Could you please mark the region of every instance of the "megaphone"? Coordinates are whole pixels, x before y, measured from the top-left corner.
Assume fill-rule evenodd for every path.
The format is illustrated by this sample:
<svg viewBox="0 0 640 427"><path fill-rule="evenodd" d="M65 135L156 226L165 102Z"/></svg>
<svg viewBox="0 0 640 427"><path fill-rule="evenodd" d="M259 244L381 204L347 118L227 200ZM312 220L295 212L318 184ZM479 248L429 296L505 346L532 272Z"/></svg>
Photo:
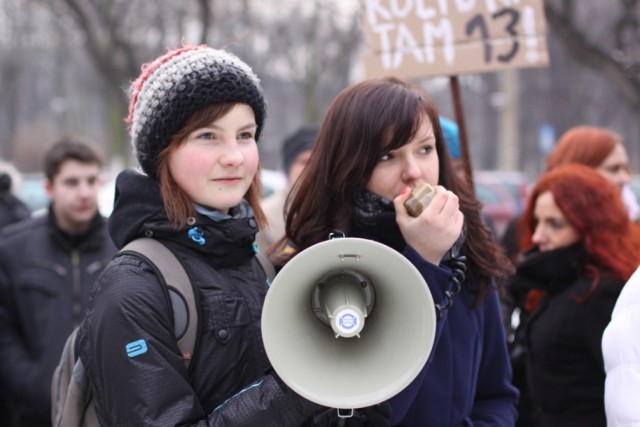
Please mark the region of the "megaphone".
<svg viewBox="0 0 640 427"><path fill-rule="evenodd" d="M327 407L347 410L366 407L385 401L405 388L418 374L428 359L435 336L436 312L432 296L422 275L404 256L389 247L374 241L357 238L337 238L316 244L302 251L283 267L273 281L265 299L262 316L262 335L267 355L275 371L288 386L304 398Z"/></svg>

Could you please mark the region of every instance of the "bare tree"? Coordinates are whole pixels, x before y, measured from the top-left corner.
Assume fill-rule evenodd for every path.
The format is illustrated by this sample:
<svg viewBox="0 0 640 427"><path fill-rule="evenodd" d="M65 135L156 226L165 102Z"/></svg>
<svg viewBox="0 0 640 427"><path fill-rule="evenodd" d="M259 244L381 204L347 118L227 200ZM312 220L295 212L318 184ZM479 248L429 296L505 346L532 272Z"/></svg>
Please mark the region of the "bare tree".
<svg viewBox="0 0 640 427"><path fill-rule="evenodd" d="M3 28L2 37L0 41L0 54L2 58L0 62L0 112L2 116L0 120L0 126L3 130L2 138L0 138L0 158L12 159L15 154L11 143L15 137L21 112L23 97L20 96L19 89L26 53L26 48L29 44L30 33L25 30L31 21L28 12L19 1L8 0L1 3L0 14L3 18L1 24Z"/></svg>
<svg viewBox="0 0 640 427"><path fill-rule="evenodd" d="M574 60L602 74L628 103L635 112L640 111L640 33L638 29L640 25L640 13L638 0L610 0L597 5L588 5L583 1L577 2L573 0L546 0L544 6L550 29L564 45ZM608 28L601 32L593 31L594 22L608 21Z"/></svg>
<svg viewBox="0 0 640 427"><path fill-rule="evenodd" d="M99 0L63 0L45 1L33 0L44 8L48 8L60 21L72 21L69 26L68 36L82 44L86 53L106 83L107 93L105 97L111 117L125 117L127 107L127 95L123 87L137 75L140 69L140 64L147 61L169 44L173 44L186 26L198 33L196 37L199 43L206 39L208 30L208 21L211 15L210 3L205 0L200 0L193 4L185 2L159 1ZM111 152L115 157L126 158L130 150L127 149L126 136L122 123L114 120L110 128Z"/></svg>
<svg viewBox="0 0 640 427"><path fill-rule="evenodd" d="M11 38L0 45L7 52L0 62L0 119L5 131L5 140L15 141L16 130L32 115L26 106L34 105L33 96L65 98L53 89L37 94L25 84L24 66L33 67L34 57L42 53L36 72L45 72L63 82L67 75L83 72L86 63L92 64L97 75L102 76L101 92L93 91L91 102L102 102L108 124L105 138L110 141L110 154L127 160L130 153L123 119L126 114L128 84L138 73L141 66L168 48L184 43L203 43L231 50L252 65L263 80L270 102L270 116L268 133L270 141L277 141L301 122L311 124L318 123L326 107L336 94L354 78L362 45L357 3L340 0L242 0L238 1L196 0L4 0L3 6L6 23L0 36ZM552 65L549 69L523 70L522 90L532 90L521 96L528 113L519 125L521 143L526 147L536 140L539 123L552 123L560 130L577 121L626 126L629 114L637 114L640 108L640 44L638 0L544 0L550 38L554 39ZM486 83L481 91L466 85L465 101L478 100L469 119L478 152L492 154L481 148L495 141L496 108L490 101L498 89L489 75L474 79ZM594 105L610 99L611 93L617 94L615 108ZM64 115L80 120L87 115L68 111ZM3 143L2 153L11 157L11 146ZM55 18L55 26L43 19L44 12ZM265 145L273 154L278 149L271 143ZM486 158L480 166L491 167L491 159ZM571 103L553 102L558 95ZM625 129L625 133L638 133L639 129ZM87 108L70 103L70 109ZM68 91L78 91L84 88L72 86ZM584 79L567 78L579 73ZM42 106L56 101L45 99ZM580 92L592 92L585 98ZM558 42L565 51L558 52Z"/></svg>
<svg viewBox="0 0 640 427"><path fill-rule="evenodd" d="M51 0L29 0L42 8L50 10L59 20L69 22L67 37L82 47L106 83L106 95L111 117L125 117L127 97L123 87L138 74L141 64L156 56L166 47L174 47L180 43L204 43L227 48L233 51L255 67L259 74L278 79L287 79L302 93L305 122L314 122L318 120L325 106L337 91L347 84L355 50L359 47L360 37L355 11L346 19L336 19L338 1L301 1L293 2L244 0L237 2L223 2L212 0L194 0L179 2L168 0ZM123 126L115 121L111 127L112 154L124 158L127 152Z"/></svg>
<svg viewBox="0 0 640 427"><path fill-rule="evenodd" d="M303 120L308 123L317 123L320 119L324 109L334 96L349 83L351 75L361 44L361 32L356 9L345 12L339 9L338 1L292 1L286 9L277 1L270 1L268 8L278 13L263 13L261 22L257 23L255 38L268 39L269 43L262 43L258 40L253 44L257 47L254 62L263 65L268 74L277 75L299 88L303 101Z"/></svg>

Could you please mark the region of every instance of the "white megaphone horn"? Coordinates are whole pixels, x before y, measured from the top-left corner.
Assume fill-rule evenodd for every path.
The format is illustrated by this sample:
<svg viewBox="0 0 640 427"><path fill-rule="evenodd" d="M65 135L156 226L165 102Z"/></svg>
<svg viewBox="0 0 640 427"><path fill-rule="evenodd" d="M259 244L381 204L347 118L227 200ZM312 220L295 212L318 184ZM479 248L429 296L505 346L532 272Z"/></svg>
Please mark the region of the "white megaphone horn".
<svg viewBox="0 0 640 427"><path fill-rule="evenodd" d="M335 238L312 246L299 253L285 265L275 278L266 296L262 316L262 335L267 354L274 369L286 384L304 398L324 406L340 409L362 408L385 401L405 388L418 374L426 362L431 351L435 335L436 311L431 294L423 277L407 259L395 250L374 241L356 238Z"/></svg>

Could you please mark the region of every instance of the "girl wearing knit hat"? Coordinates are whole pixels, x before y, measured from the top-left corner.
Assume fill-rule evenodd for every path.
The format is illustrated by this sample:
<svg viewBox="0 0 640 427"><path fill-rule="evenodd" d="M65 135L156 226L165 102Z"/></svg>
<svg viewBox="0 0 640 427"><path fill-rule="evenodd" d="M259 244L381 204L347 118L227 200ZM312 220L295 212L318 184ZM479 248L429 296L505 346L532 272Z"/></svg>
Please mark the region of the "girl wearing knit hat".
<svg viewBox="0 0 640 427"><path fill-rule="evenodd" d="M189 46L170 51L142 68L142 74L133 82L128 119L133 146L141 171L125 170L117 177L115 204L108 226L114 243L120 248L142 235L160 241L179 259L190 279L199 309L197 341L192 354L181 354L174 334L172 309L156 268L134 254L124 253L113 259L97 282L87 316L79 330L77 347L91 383L97 415L102 425L161 426L187 425L298 426L319 407L298 396L277 378L266 356L261 339L260 322L262 303L268 288L268 278L256 258L254 236L265 219L258 202L260 193L258 143L266 113L265 101L258 78L246 64L232 54L204 46ZM125 351L130 343L137 343L135 353Z"/></svg>

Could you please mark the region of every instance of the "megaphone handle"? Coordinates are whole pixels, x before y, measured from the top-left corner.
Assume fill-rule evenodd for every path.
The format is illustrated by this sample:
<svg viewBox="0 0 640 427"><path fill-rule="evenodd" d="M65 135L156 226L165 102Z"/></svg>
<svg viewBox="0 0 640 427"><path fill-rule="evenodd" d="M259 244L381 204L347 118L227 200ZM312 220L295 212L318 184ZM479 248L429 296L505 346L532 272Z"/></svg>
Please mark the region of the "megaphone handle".
<svg viewBox="0 0 640 427"><path fill-rule="evenodd" d="M338 418L352 418L354 414L354 409L342 409L338 408L337 411Z"/></svg>
<svg viewBox="0 0 640 427"><path fill-rule="evenodd" d="M343 231L335 229L336 230L331 231L328 236L328 240L332 240L338 238L345 238L346 236L346 235Z"/></svg>

